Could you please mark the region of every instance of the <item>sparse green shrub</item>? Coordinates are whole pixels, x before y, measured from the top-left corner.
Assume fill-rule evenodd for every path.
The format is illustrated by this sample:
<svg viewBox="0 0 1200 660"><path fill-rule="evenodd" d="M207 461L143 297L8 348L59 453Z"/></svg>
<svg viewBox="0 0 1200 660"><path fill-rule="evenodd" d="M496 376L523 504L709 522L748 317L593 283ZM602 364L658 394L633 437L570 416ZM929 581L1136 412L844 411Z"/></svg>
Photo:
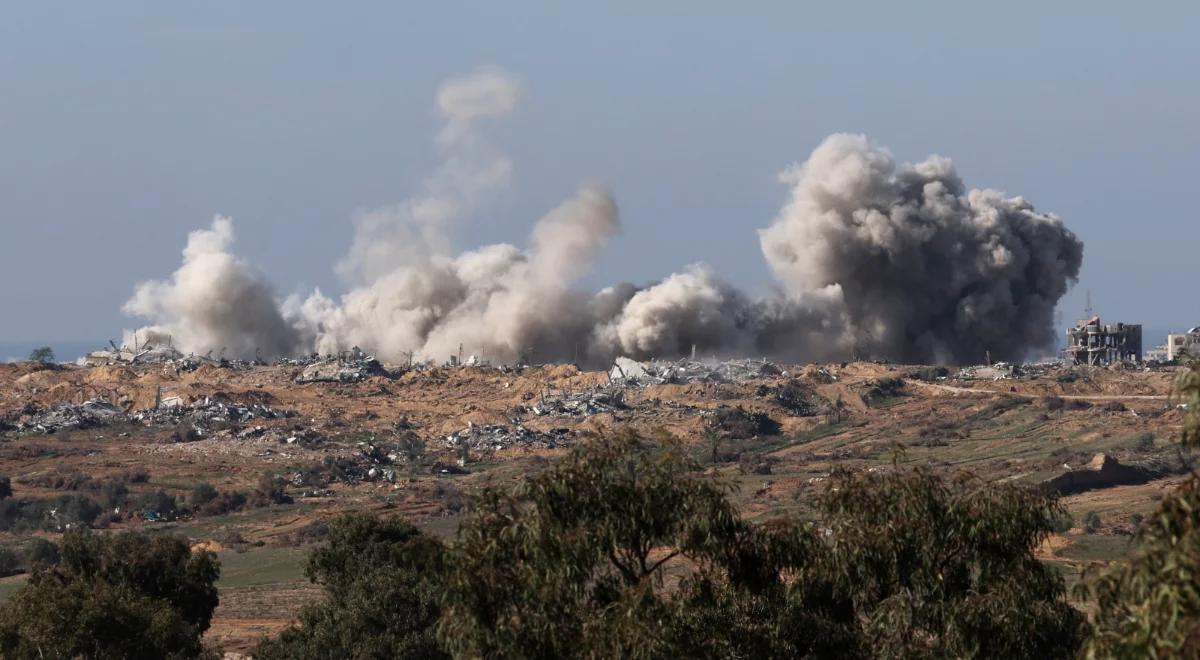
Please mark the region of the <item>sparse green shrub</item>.
<svg viewBox="0 0 1200 660"><path fill-rule="evenodd" d="M12 497L0 500L0 531L25 532L36 530L59 531L92 525L101 512L101 507L96 502L86 495L71 493L48 498L38 498Z"/></svg>
<svg viewBox="0 0 1200 660"><path fill-rule="evenodd" d="M241 510L247 505L249 499L246 493L238 491L224 492L200 507L199 514L207 516L222 515Z"/></svg>
<svg viewBox="0 0 1200 660"><path fill-rule="evenodd" d="M202 507L217 498L219 494L216 488L207 482L196 485L193 489L188 502L194 507Z"/></svg>
<svg viewBox="0 0 1200 660"><path fill-rule="evenodd" d="M1100 530L1102 526L1102 521L1100 515L1094 511L1088 511L1083 518L1083 527L1085 532L1089 534L1093 534Z"/></svg>
<svg viewBox="0 0 1200 660"><path fill-rule="evenodd" d="M274 473L269 472L262 474L255 489L255 497L264 504L289 504L293 502L292 498L286 494L285 487L286 482L283 477Z"/></svg>
<svg viewBox="0 0 1200 660"><path fill-rule="evenodd" d="M147 519L154 519L166 521L175 520L178 514L178 504L174 496L163 491L159 490L145 493L137 499L137 507Z"/></svg>
<svg viewBox="0 0 1200 660"><path fill-rule="evenodd" d="M29 542L24 552L24 558L26 566L32 569L36 569L40 565L53 565L58 563L60 559L60 554L58 545L51 541L38 537L33 537Z"/></svg>
<svg viewBox="0 0 1200 660"><path fill-rule="evenodd" d="M1135 448L1137 451L1146 452L1153 451L1155 447L1155 437L1153 433L1145 432L1140 435L1136 441Z"/></svg>
<svg viewBox="0 0 1200 660"><path fill-rule="evenodd" d="M1056 533L1060 534L1064 534L1074 527L1075 522L1073 516L1064 509L1057 515L1051 519L1052 530Z"/></svg>
<svg viewBox="0 0 1200 660"><path fill-rule="evenodd" d="M23 572L23 568L20 555L14 550L8 547L0 547L0 577L6 577Z"/></svg>
<svg viewBox="0 0 1200 660"><path fill-rule="evenodd" d="M124 481L116 479L108 479L99 488L100 501L103 506L110 510L116 509L124 506L128 498L129 491Z"/></svg>

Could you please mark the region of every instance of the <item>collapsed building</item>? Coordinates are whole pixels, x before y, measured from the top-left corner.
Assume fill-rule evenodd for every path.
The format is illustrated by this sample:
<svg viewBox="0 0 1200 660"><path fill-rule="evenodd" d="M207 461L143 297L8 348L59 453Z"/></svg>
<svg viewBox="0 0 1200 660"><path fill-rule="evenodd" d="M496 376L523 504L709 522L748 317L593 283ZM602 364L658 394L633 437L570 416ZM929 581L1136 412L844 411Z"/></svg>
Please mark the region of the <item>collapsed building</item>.
<svg viewBox="0 0 1200 660"><path fill-rule="evenodd" d="M1142 362L1142 326L1138 324L1103 324L1098 316L1093 316L1066 330L1067 347L1064 351L1065 356L1076 364L1091 366L1103 366L1124 361Z"/></svg>

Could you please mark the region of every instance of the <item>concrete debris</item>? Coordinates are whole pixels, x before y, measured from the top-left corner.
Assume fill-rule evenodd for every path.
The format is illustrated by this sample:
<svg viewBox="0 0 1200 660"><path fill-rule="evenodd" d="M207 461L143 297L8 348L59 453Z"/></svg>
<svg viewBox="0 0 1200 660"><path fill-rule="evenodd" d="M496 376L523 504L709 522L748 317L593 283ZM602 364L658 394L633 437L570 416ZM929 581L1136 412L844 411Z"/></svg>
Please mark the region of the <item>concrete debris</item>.
<svg viewBox="0 0 1200 660"><path fill-rule="evenodd" d="M87 401L81 404L61 404L48 411L35 414L30 418L19 422L15 425L18 432L51 433L65 429L88 429L125 421L126 415L121 409L106 401L98 399Z"/></svg>
<svg viewBox="0 0 1200 660"><path fill-rule="evenodd" d="M1062 372L1073 373L1073 368L1066 360L1058 358L1050 358L1020 365L1003 362L999 362L989 365L976 365L963 367L956 373L956 378L960 380L981 380L992 381L1013 379L1032 380L1048 377L1053 374Z"/></svg>
<svg viewBox="0 0 1200 660"><path fill-rule="evenodd" d="M684 359L676 361L658 361L640 362L624 357L618 357L609 373L610 381L632 385L711 383L738 383L756 379L776 377L787 374L775 364L762 360L745 359L714 362L706 362Z"/></svg>
<svg viewBox="0 0 1200 660"><path fill-rule="evenodd" d="M131 366L136 365L161 365L179 373L192 372L205 365L223 368L244 369L267 364L261 360L249 360L227 359L222 355L214 358L211 351L207 355L184 354L169 345L163 346L144 346L135 350L124 346L119 348L114 346L112 350L94 350L78 360L76 364L89 367L111 365Z"/></svg>
<svg viewBox="0 0 1200 660"><path fill-rule="evenodd" d="M302 428L288 434L280 440L282 443L309 447L313 447L323 445L326 441L326 437L314 429L310 428ZM262 427L253 427L256 429L262 429Z"/></svg>
<svg viewBox="0 0 1200 660"><path fill-rule="evenodd" d="M1010 379L1020 375L1020 370L1016 365L1004 362L998 362L993 365L980 365L963 367L958 374L958 378L962 380L987 380L992 381Z"/></svg>
<svg viewBox="0 0 1200 660"><path fill-rule="evenodd" d="M722 437L734 439L747 439L763 436L777 435L780 431L780 424L765 413L745 410L741 407L721 406L705 413L707 427Z"/></svg>
<svg viewBox="0 0 1200 660"><path fill-rule="evenodd" d="M453 448L465 447L472 450L505 449L513 447L532 448L554 448L569 445L575 434L570 429L554 429L548 432L543 432L529 429L521 425L508 426L500 425L481 425L469 424L468 428L445 437L443 443L444 447Z"/></svg>
<svg viewBox="0 0 1200 660"><path fill-rule="evenodd" d="M296 379L296 383L332 382L343 383L359 382L373 376L390 376L390 374L375 357L367 354L356 346L351 350L343 353L336 358L326 359L309 364Z"/></svg>
<svg viewBox="0 0 1200 660"><path fill-rule="evenodd" d="M803 417L816 416L821 409L823 399L810 388L794 380L777 385L759 385L755 392L756 396L772 401L785 409L794 416Z"/></svg>
<svg viewBox="0 0 1200 660"><path fill-rule="evenodd" d="M158 364L182 359L184 355L179 351L168 345L156 347L143 347L137 350L126 347L117 348L114 346L113 350L101 350L93 351L77 361L82 366L99 366L117 364Z"/></svg>
<svg viewBox="0 0 1200 660"><path fill-rule="evenodd" d="M136 412L130 416L131 420L149 424L177 424L183 422L202 423L207 426L223 423L244 423L261 419L280 419L294 417L295 411L276 409L266 405L254 403L250 404L229 403L215 400L210 397L206 397L190 404L162 405L158 408ZM164 401L176 397L167 397Z"/></svg>
<svg viewBox="0 0 1200 660"><path fill-rule="evenodd" d="M518 414L528 412L538 416L569 417L585 417L597 414L619 411L627 408L624 399L624 388L610 384L605 386L598 386L578 392L564 391L557 395L544 396L535 406L519 406L513 411Z"/></svg>

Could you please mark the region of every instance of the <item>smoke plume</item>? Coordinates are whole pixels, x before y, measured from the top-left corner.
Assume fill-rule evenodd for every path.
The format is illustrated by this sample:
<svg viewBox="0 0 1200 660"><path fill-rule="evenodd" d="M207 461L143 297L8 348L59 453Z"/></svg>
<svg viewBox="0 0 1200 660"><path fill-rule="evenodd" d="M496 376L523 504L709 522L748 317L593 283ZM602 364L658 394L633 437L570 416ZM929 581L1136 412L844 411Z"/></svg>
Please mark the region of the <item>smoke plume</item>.
<svg viewBox="0 0 1200 660"><path fill-rule="evenodd" d="M958 363L983 361L986 351L995 359L1018 360L1030 349L1049 346L1053 340L1053 308L1079 274L1083 245L1054 215L1039 213L1021 197L1007 198L993 190L967 190L948 159L937 156L897 169L890 154L857 135L832 135L815 150L805 164L783 173L783 180L792 185L791 198L773 225L759 233L765 258L789 296L801 296L821 287L838 287L855 349L862 354L912 362Z"/></svg>
<svg viewBox="0 0 1200 660"><path fill-rule="evenodd" d="M389 360L443 360L462 351L499 362L521 359L602 362L619 355L667 358L690 353L767 356L792 361L867 357L930 363L970 363L985 358L1017 360L1053 341L1053 308L1079 273L1083 245L1055 216L1036 212L1028 202L989 190L967 190L948 159L937 156L897 167L890 153L855 135L832 134L805 161L780 175L791 188L790 198L772 225L760 231L762 251L777 280L773 293L758 299L735 288L709 267L698 263L643 288L625 282L591 294L577 285L619 227L616 203L606 188L590 183L535 223L524 247L500 243L457 253L452 248L453 227L484 206L488 194L508 184L513 164L489 143L482 126L515 110L520 85L503 71L483 71L444 83L436 98L443 124L435 139L441 163L410 200L358 215L350 251L336 266L350 285L336 300L320 292L279 300L261 273L229 252L233 238L231 220L218 216L211 229L191 233L181 267L169 281L142 283L123 310L153 322L138 337L171 337L178 348L199 353L224 349L232 356L332 353L359 345Z"/></svg>
<svg viewBox="0 0 1200 660"><path fill-rule="evenodd" d="M210 352L226 353L231 356L254 356L258 350L268 355L289 354L300 349L300 334L283 317L268 281L257 269L228 252L234 240L232 219L217 215L210 228L190 232L183 254L183 263L169 281L149 281L138 286L133 296L122 308L125 313L151 320L155 324L138 330L136 339L144 343L165 343L169 341L185 350L203 354ZM125 342L133 346L135 338L127 338Z"/></svg>

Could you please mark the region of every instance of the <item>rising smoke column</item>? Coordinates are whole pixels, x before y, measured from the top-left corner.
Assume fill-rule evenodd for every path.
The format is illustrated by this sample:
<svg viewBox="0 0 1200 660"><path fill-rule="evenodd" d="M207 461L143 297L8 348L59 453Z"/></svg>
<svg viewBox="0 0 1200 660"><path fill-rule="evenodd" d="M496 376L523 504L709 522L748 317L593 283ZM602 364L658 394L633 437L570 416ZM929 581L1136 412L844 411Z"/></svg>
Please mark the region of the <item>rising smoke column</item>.
<svg viewBox="0 0 1200 660"><path fill-rule="evenodd" d="M349 252L337 265L338 273L357 283L369 283L386 276L399 267L408 266L433 254L447 254L450 249L449 233L453 224L470 214L487 194L508 185L513 167L510 159L496 150L479 130L481 123L490 118L503 117L512 113L519 99L520 85L514 77L499 70L482 70L444 82L437 94L438 112L445 123L436 140L441 161L437 169L424 183L422 192L399 204L362 213L355 220L354 238Z"/></svg>
<svg viewBox="0 0 1200 660"><path fill-rule="evenodd" d="M792 186L791 198L772 225L759 233L766 260L790 297L801 297L823 287L838 287L856 353L922 363L980 363L988 350L994 359L1019 360L1030 350L1053 342L1053 307L1079 275L1083 245L1055 215L1039 213L1021 197L1007 198L994 190L967 190L948 159L936 156L897 168L890 154L859 135L836 134L823 141L804 164L787 171L782 178Z"/></svg>
<svg viewBox="0 0 1200 660"><path fill-rule="evenodd" d="M527 251L508 244L490 245L452 257L441 255L407 266L402 266L368 285L349 291L338 304L315 297L305 304L319 311L309 318L319 327L317 349L328 354L355 345L368 346L393 360L411 354L417 359L445 360L462 349L498 360L511 361L528 352L550 359L563 359L586 347L579 344L590 329L587 299L572 288L576 280L586 271L597 252L617 230L617 210L609 192L598 186L583 186L575 196L549 213L535 225Z"/></svg>
<svg viewBox="0 0 1200 660"><path fill-rule="evenodd" d="M140 284L123 308L124 313L149 319L155 324L137 331L137 338L142 344L170 342L183 350L203 354L211 351L241 357L252 357L258 352L267 357L291 354L305 349L301 342L301 333L284 319L270 285L263 274L251 265L230 253L234 237L233 224L229 217L216 216L210 228L190 232L183 254L183 265L166 281L151 281ZM125 342L134 345L132 337Z"/></svg>
<svg viewBox="0 0 1200 660"><path fill-rule="evenodd" d="M301 305L291 305L315 337L316 350L328 353L364 345L391 359L407 358L444 360L461 349L508 362L525 353L557 360L587 348L580 344L591 329L586 298L572 287L618 228L616 206L609 192L598 185L584 185L577 194L536 223L525 251L509 244L489 245L455 255L449 250L451 225L471 213L487 193L508 184L512 163L490 145L480 129L483 120L506 116L515 109L520 85L507 73L490 70L447 81L438 92L438 107L445 124L436 138L443 161L417 197L396 206L360 216L351 250L339 265L339 272L356 277L358 283L336 303L317 292Z"/></svg>

